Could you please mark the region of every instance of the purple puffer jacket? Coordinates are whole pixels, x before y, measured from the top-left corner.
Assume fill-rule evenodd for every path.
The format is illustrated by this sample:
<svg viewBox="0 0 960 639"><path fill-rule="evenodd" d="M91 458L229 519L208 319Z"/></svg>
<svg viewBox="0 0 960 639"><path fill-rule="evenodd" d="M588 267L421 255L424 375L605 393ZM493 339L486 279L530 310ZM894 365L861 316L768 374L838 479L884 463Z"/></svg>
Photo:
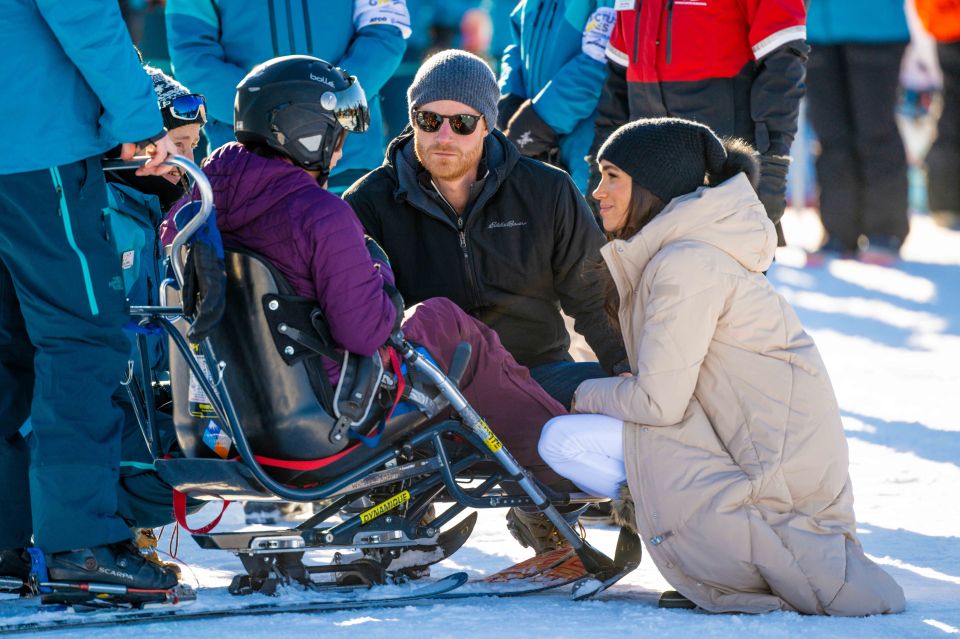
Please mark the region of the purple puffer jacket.
<svg viewBox="0 0 960 639"><path fill-rule="evenodd" d="M384 279L393 284L393 274L386 265L374 262L365 246L362 228L350 205L324 189L305 171L278 159L267 159L249 152L240 143L230 143L216 150L205 163L203 169L213 188L218 227L226 247L244 248L261 255L280 271L299 295L317 300L326 317L333 337L340 347L365 356L372 355L387 339L395 320L396 309L383 288ZM171 242L176 232L171 213L161 229L161 239L165 246ZM336 368L327 366L332 378L338 377ZM176 204L170 211L180 210Z"/></svg>

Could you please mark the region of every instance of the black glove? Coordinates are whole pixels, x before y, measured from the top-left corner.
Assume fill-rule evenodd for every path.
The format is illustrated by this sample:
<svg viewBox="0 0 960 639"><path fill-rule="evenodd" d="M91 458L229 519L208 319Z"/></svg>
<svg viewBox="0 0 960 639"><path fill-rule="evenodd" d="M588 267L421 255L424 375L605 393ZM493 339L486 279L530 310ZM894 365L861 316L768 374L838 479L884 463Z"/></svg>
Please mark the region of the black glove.
<svg viewBox="0 0 960 639"><path fill-rule="evenodd" d="M365 234L364 237L365 245L376 267L379 268L384 265L389 268L391 265L389 258L381 246L371 237Z"/></svg>
<svg viewBox="0 0 960 639"><path fill-rule="evenodd" d="M760 160L760 176L757 191L759 199L763 204L769 218L776 225L779 246L785 245L780 223L786 207L786 198L787 176L791 160L789 156L773 155L761 155Z"/></svg>
<svg viewBox="0 0 960 639"><path fill-rule="evenodd" d="M540 116L533 107L531 100L525 100L510 120L503 134L514 143L523 155L536 158L543 156L548 156L551 151L559 146L559 139L557 134Z"/></svg>
<svg viewBox="0 0 960 639"><path fill-rule="evenodd" d="M191 244L188 252L183 274L184 280L182 286L183 308L185 315L194 319L187 333L188 340L196 344L211 334L223 315L225 308L226 277L224 260L213 244L198 240Z"/></svg>
<svg viewBox="0 0 960 639"><path fill-rule="evenodd" d="M506 131L508 123L525 99L521 96L514 94L506 94L499 99L498 104L498 112L496 126L500 131Z"/></svg>
<svg viewBox="0 0 960 639"><path fill-rule="evenodd" d="M614 365L611 370L612 374L616 376L620 375L625 372L629 373L631 370L630 364L628 358L624 358L624 359Z"/></svg>

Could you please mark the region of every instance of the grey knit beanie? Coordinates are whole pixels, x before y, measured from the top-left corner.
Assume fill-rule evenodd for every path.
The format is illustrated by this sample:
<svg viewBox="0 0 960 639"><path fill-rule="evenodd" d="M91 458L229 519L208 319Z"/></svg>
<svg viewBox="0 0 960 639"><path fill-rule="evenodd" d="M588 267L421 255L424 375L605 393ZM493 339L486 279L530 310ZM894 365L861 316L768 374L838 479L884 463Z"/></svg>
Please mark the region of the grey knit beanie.
<svg viewBox="0 0 960 639"><path fill-rule="evenodd" d="M407 93L410 120L413 125L413 110L432 101L447 100L458 101L475 109L483 115L488 130L495 128L497 119L497 105L500 95L496 79L492 70L482 59L475 55L462 50L451 49L436 53L425 61L418 71Z"/></svg>
<svg viewBox="0 0 960 639"><path fill-rule="evenodd" d="M726 175L735 167L728 167L728 154L724 144L709 127L696 122L675 118L638 119L617 129L607 140L598 152L598 160L607 160L631 176L634 182L647 189L665 203L676 197L689 193L704 185L706 177ZM747 160L738 156L737 163Z"/></svg>

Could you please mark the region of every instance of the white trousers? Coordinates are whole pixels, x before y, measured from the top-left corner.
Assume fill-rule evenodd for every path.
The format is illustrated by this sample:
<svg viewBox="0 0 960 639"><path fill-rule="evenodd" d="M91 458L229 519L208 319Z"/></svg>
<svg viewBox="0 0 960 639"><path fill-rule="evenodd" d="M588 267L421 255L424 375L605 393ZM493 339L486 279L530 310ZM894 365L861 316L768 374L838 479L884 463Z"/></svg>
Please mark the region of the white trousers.
<svg viewBox="0 0 960 639"><path fill-rule="evenodd" d="M554 471L570 480L589 494L613 498L619 497L619 486L626 481L623 440L623 421L608 416L588 414L570 414L556 417L547 422L541 433L538 445L539 455Z"/></svg>

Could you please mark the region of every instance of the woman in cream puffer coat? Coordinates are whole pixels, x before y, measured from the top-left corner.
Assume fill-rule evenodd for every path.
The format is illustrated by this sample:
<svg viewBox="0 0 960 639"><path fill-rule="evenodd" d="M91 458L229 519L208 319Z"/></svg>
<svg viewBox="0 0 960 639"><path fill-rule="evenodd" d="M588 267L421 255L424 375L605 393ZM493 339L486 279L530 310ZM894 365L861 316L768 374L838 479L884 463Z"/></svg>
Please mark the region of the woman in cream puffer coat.
<svg viewBox="0 0 960 639"><path fill-rule="evenodd" d="M847 452L837 401L820 354L793 310L763 275L775 256L776 234L752 186L757 170L752 151L740 142L720 142L709 128L680 119L634 121L616 132L599 153L603 180L595 193L606 232L614 239L601 250L615 289L610 296L630 359L631 374L582 382L575 395L575 415L556 418L546 425L539 446L544 461L587 491L616 498L625 479L635 505L635 523L648 552L665 578L683 595L702 608L712 612L793 610L808 614L862 615L903 611L904 593L892 578L865 556L857 538Z"/></svg>

